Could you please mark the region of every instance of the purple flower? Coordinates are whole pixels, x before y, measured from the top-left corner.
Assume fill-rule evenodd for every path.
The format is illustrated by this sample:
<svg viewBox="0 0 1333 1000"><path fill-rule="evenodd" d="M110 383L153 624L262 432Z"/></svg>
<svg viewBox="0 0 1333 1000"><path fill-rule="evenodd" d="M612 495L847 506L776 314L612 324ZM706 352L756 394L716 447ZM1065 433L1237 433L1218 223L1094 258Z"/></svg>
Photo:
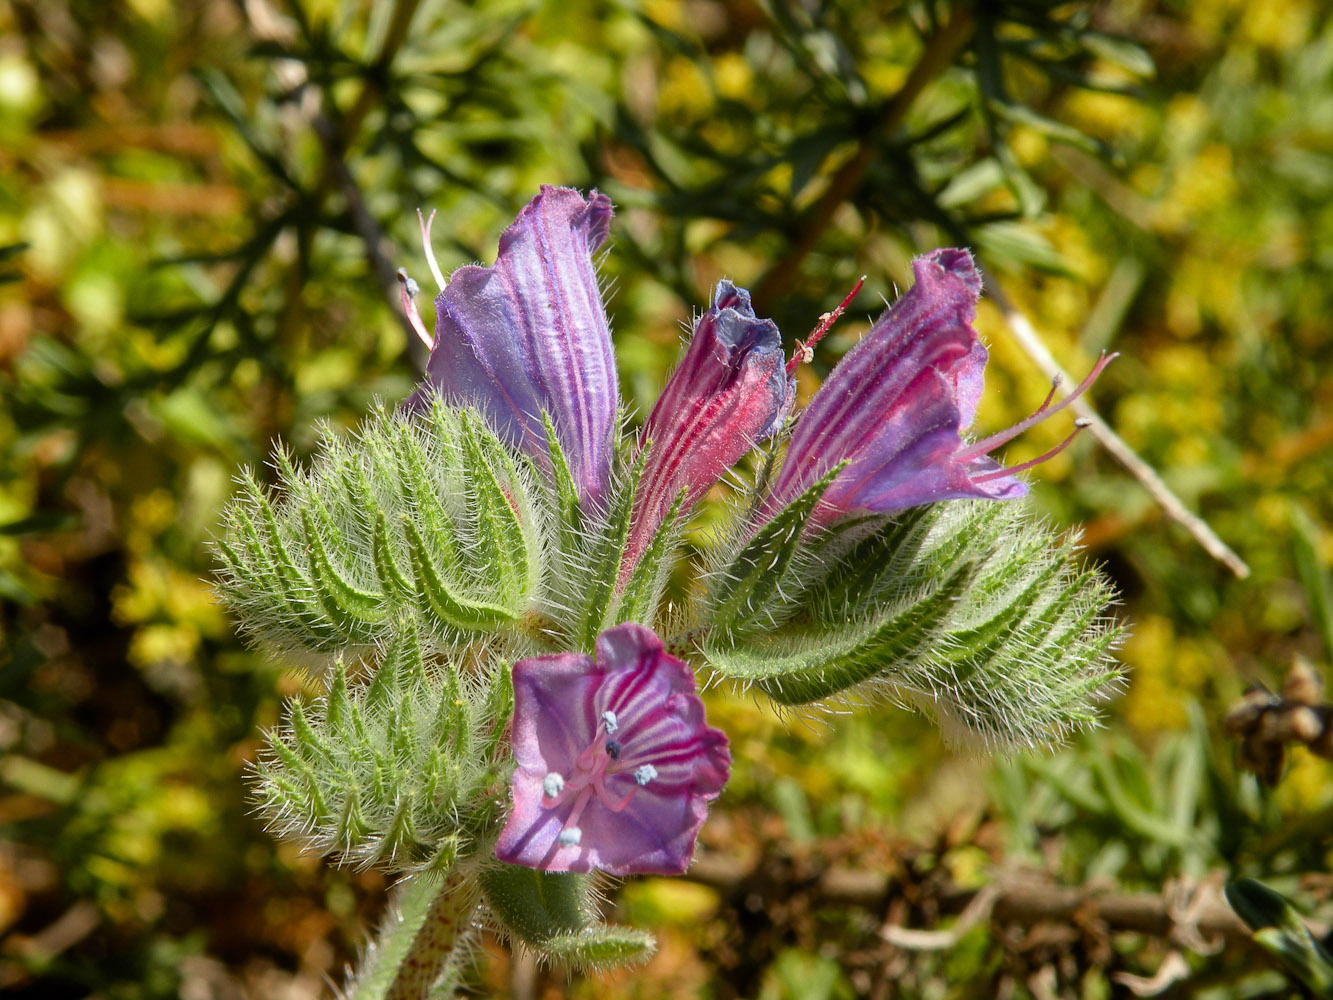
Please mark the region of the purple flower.
<svg viewBox="0 0 1333 1000"><path fill-rule="evenodd" d="M826 523L852 511L888 512L947 499L971 498L1014 499L1028 491L1016 474L1053 456L1072 440L1073 434L1054 450L1021 466L1005 467L986 454L1066 406L1089 387L1113 356L1103 357L1080 386L1054 408L1050 397L1032 416L1006 430L974 443L964 442L962 432L972 423L981 393L987 354L972 326L982 281L967 250L939 249L913 261L916 284L875 322L865 337L835 367L799 419L782 468L765 501L759 517L764 520L800 495L840 462L848 462L827 490L815 519Z"/></svg>
<svg viewBox="0 0 1333 1000"><path fill-rule="evenodd" d="M680 874L687 868L709 803L718 795L729 776L730 755L725 734L707 726L689 666L665 653L655 632L628 622L601 633L596 644L596 658L573 652L524 659L513 666L515 704L512 743L517 764L511 791L513 808L495 849L498 860L549 871Z"/></svg>
<svg viewBox="0 0 1333 1000"><path fill-rule="evenodd" d="M549 459L542 412L549 413L584 504L599 505L608 490L618 403L616 372L608 325L591 256L606 239L613 206L605 195L595 192L586 200L576 190L543 186L502 235L494 267L467 265L456 270L435 300L436 324L427 367L428 380L407 404L422 406L429 392L440 392L449 403L478 407L502 437L541 460ZM414 287L401 272L409 315L424 335L409 297ZM429 246L429 227L422 223L432 270L441 279Z"/></svg>
<svg viewBox="0 0 1333 1000"><path fill-rule="evenodd" d="M694 506L728 469L761 440L772 433L791 405L794 385L785 371L780 331L771 320L756 318L748 292L724 280L716 288L713 305L696 323L684 357L671 376L647 420L640 437L649 447L621 575L627 575L684 489L683 510Z"/></svg>

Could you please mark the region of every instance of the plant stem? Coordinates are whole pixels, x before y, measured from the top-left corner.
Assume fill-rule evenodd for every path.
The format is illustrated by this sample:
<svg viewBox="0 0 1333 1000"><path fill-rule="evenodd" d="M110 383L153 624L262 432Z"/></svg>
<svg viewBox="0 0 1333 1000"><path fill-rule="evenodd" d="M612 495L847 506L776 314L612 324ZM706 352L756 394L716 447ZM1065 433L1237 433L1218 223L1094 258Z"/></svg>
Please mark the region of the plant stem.
<svg viewBox="0 0 1333 1000"><path fill-rule="evenodd" d="M447 991L436 991L432 989L442 980L451 980L459 974L459 967L468 952L473 930L473 917L478 905L478 894L470 866L463 866L452 871L446 876L408 950L398 967L397 975L385 995L385 1000L426 1000L431 997L452 995Z"/></svg>

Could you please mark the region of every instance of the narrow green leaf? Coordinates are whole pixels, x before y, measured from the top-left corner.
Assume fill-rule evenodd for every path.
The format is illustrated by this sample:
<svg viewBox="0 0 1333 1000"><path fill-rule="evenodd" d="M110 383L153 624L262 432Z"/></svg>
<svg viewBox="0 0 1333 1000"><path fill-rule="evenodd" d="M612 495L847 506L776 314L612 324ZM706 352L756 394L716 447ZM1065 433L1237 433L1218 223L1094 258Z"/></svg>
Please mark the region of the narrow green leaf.
<svg viewBox="0 0 1333 1000"><path fill-rule="evenodd" d="M830 567L827 576L816 582L802 599L826 624L839 624L868 614L882 601L886 590L900 592L922 573L914 565L928 534L937 505L923 505L904 512L873 530L840 555L829 551L843 540L832 531L827 537L812 540L817 547L812 554ZM842 535L866 529L864 524L845 527Z"/></svg>
<svg viewBox="0 0 1333 1000"><path fill-rule="evenodd" d="M442 505L438 486L431 475L425 454L414 430L406 424L399 428L397 443L399 463L397 480L403 493L404 509L411 512L412 522L418 526L422 535L430 541L430 550L447 566L461 566L457 532L449 515Z"/></svg>
<svg viewBox="0 0 1333 1000"><path fill-rule="evenodd" d="M635 497L646 459L646 449L640 451L629 473L609 505L605 524L598 528L597 538L583 582L586 596L577 633L576 648L586 651L593 650L597 636L606 626L632 521Z"/></svg>
<svg viewBox="0 0 1333 1000"><path fill-rule="evenodd" d="M687 491L682 489L633 571L620 597L614 616L618 622L629 621L651 626L656 613L667 571L680 536L679 518Z"/></svg>
<svg viewBox="0 0 1333 1000"><path fill-rule="evenodd" d="M1292 549L1296 570L1306 596L1306 600L1323 641L1325 658L1333 657L1333 598L1330 594L1329 575L1318 552L1318 528L1303 507L1293 502L1290 507L1289 516L1292 532Z"/></svg>
<svg viewBox="0 0 1333 1000"><path fill-rule="evenodd" d="M340 655L334 663L327 700L325 719L328 729L339 736L345 744L345 732L351 722L351 700L348 687L345 665Z"/></svg>
<svg viewBox="0 0 1333 1000"><path fill-rule="evenodd" d="M1077 36L1080 42L1099 57L1123 68L1140 77L1152 78L1156 72L1154 60L1147 50L1127 38L1094 31L1083 31Z"/></svg>
<svg viewBox="0 0 1333 1000"><path fill-rule="evenodd" d="M243 505L238 504L231 509L238 526L241 540L248 561L263 577L267 586L275 591L280 591L282 587L278 568L269 551L264 545L254 522Z"/></svg>
<svg viewBox="0 0 1333 1000"><path fill-rule="evenodd" d="M710 620L714 628L738 636L767 625L765 618L772 610L770 602L780 594L786 573L801 544L806 527L822 496L846 463L841 463L762 526L736 556L727 568L714 575L712 588L708 599Z"/></svg>
<svg viewBox="0 0 1333 1000"><path fill-rule="evenodd" d="M424 594L430 607L440 621L451 627L469 631L494 629L518 620L518 613L499 605L486 602L465 600L452 593L427 550L421 535L412 520L403 518L417 581L418 590Z"/></svg>
<svg viewBox="0 0 1333 1000"><path fill-rule="evenodd" d="M230 576L239 582L238 593L261 592L268 589L268 582L256 566L243 557L238 549L225 537L215 539L215 545L223 563L222 586L229 586L225 581Z"/></svg>
<svg viewBox="0 0 1333 1000"><path fill-rule="evenodd" d="M396 593L402 597L416 599L418 595L415 586L398 564L388 532L387 521L383 513L377 513L373 533L372 549L376 572L386 596L390 596Z"/></svg>
<svg viewBox="0 0 1333 1000"><path fill-rule="evenodd" d="M398 800L383 836L378 852L381 858L391 858L397 856L414 854L418 840L412 818L413 804L410 793Z"/></svg>
<svg viewBox="0 0 1333 1000"><path fill-rule="evenodd" d="M299 700L293 700L291 704L290 717L293 739L303 756L307 760L317 758L324 760L332 760L332 754L324 739L315 730L310 723L303 706Z"/></svg>
<svg viewBox="0 0 1333 1000"><path fill-rule="evenodd" d="M495 463L500 458L495 449L488 448L484 433L473 420L464 422L467 479L477 515L477 547L480 558L479 565L474 561L474 569L487 574L499 583L499 589L507 603L517 604L526 596L529 568L528 541L524 533L515 501L496 476Z"/></svg>
<svg viewBox="0 0 1333 1000"><path fill-rule="evenodd" d="M964 566L957 571L952 579L924 600L911 603L876 627L872 633L846 653L832 656L816 664L807 663L804 668L771 674L759 681L759 686L778 703L792 705L809 703L837 694L878 676L893 673L895 668L924 654L959 597L966 589L971 576L970 567Z"/></svg>
<svg viewBox="0 0 1333 1000"><path fill-rule="evenodd" d="M1109 158L1107 146L1103 141L1059 120L1048 117L1023 104L1010 102L1006 100L992 100L987 103L988 111L1013 124L1025 125L1053 139L1103 159Z"/></svg>
<svg viewBox="0 0 1333 1000"><path fill-rule="evenodd" d="M363 698L366 709L370 711L383 711L402 699L402 690L400 670L400 658L396 647L392 647L375 670L365 690Z"/></svg>
<svg viewBox="0 0 1333 1000"><path fill-rule="evenodd" d="M949 629L943 637L944 643L937 655L940 662L955 665L955 675L960 682L970 676L977 663L996 650L1019 627L1041 588L1056 575L1060 567L1059 563L1052 561L1018 594L1006 600L996 614L981 624L963 629ZM974 592L967 594L969 604L975 602L985 604L988 594Z"/></svg>
<svg viewBox="0 0 1333 1000"><path fill-rule="evenodd" d="M456 670L448 668L443 679L437 716L437 730L446 740L453 754L458 757L471 757L472 727L469 705Z"/></svg>
<svg viewBox="0 0 1333 1000"><path fill-rule="evenodd" d="M572 551L573 540L579 536L583 525L582 513L577 490L565 455L549 413L544 410L542 414L552 468L556 512L560 528L561 551Z"/></svg>
<svg viewBox="0 0 1333 1000"><path fill-rule="evenodd" d="M1254 879L1242 878L1225 886L1225 895L1235 912L1254 932L1254 940L1279 961L1289 972L1321 997L1333 995L1333 957L1310 933L1301 917L1285 898Z"/></svg>
<svg viewBox="0 0 1333 1000"><path fill-rule="evenodd" d="M311 504L301 506L300 515L306 538L307 548L317 592L323 600L332 605L328 610L336 618L340 612L366 624L374 624L383 620L389 612L382 593L375 593L358 587L344 576L333 564L321 533L315 526L315 516L311 512Z"/></svg>
<svg viewBox="0 0 1333 1000"><path fill-rule="evenodd" d="M483 742L484 759L494 759L499 751L514 709L514 695L511 671L506 667L501 667L492 672L486 694L484 718L492 721L491 727Z"/></svg>
<svg viewBox="0 0 1333 1000"><path fill-rule="evenodd" d="M578 932L557 934L547 939L540 949L543 955L559 963L581 971L595 972L646 962L656 952L656 941L650 932L621 926L599 925Z"/></svg>
<svg viewBox="0 0 1333 1000"><path fill-rule="evenodd" d="M342 811L338 819L337 828L337 844L344 850L349 850L366 835L370 828L366 822L361 810L362 796L354 778L348 774L345 784L347 792L343 799Z"/></svg>
<svg viewBox="0 0 1333 1000"><path fill-rule="evenodd" d="M393 647L399 657L400 671L406 684L414 686L424 685L427 679L424 660L420 643L420 636L415 618L409 615L402 615L396 629L395 641Z"/></svg>

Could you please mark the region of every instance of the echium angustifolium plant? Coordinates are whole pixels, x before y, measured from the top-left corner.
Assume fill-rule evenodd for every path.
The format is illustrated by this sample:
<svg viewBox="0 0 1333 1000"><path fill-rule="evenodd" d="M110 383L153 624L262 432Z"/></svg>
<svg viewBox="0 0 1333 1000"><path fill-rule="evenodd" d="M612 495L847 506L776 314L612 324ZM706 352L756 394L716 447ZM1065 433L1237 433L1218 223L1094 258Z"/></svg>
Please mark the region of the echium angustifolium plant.
<svg viewBox="0 0 1333 1000"><path fill-rule="evenodd" d="M303 470L278 453L279 489L270 493L246 475L220 541L222 592L246 630L282 654L332 658L325 696L309 704L295 699L256 767L259 804L273 831L341 862L402 875L394 908L347 989L356 998L449 996L462 980L468 941L482 917L549 960L594 968L643 959L654 947L648 934L598 922L594 874L681 873L687 868L709 803L723 791L731 764L726 735L706 723L694 676L700 670L754 686L785 707L880 695L930 710L952 736L986 746L1046 743L1093 720L1095 702L1117 680L1106 584L1022 507L1023 481L987 453L1062 407L1096 378L1105 358L1071 396L998 435L968 442L988 356L972 326L982 282L967 251L939 249L914 261L915 283L839 363L802 413L793 414L794 372L814 343L786 358L776 325L755 315L748 293L723 280L638 436L624 435L611 342L592 257L607 237L612 208L606 196L545 187L502 236L494 267L465 266L444 281L422 228L431 269L440 285L433 336L420 321L404 274L404 308L431 350L425 383L404 404L374 413L354 437L325 433L322 455ZM728 470L755 448L761 451L686 607L663 608L662 594L687 520Z"/></svg>

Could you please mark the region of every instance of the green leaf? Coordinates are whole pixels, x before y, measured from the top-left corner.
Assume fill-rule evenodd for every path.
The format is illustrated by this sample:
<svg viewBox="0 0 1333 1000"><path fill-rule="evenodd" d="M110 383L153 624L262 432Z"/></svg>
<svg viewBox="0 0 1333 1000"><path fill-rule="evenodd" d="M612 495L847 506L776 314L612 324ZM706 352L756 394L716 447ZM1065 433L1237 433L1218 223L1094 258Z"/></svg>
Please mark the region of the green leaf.
<svg viewBox="0 0 1333 1000"><path fill-rule="evenodd" d="M565 455L549 413L543 411L542 415L552 467L552 493L559 526L560 552L571 552L583 527L583 518L577 489Z"/></svg>
<svg viewBox="0 0 1333 1000"><path fill-rule="evenodd" d="M491 630L517 620L518 614L505 607L493 603L465 599L453 593L431 556L420 533L412 521L404 516L403 523L407 535L419 594L424 594L431 609L442 623L447 626L467 631Z"/></svg>
<svg viewBox="0 0 1333 1000"><path fill-rule="evenodd" d="M1285 898L1254 879L1242 878L1225 886L1227 900L1240 918L1254 931L1253 939L1280 963L1285 969L1319 996L1333 996L1333 956L1311 935L1302 918Z"/></svg>
<svg viewBox="0 0 1333 1000"><path fill-rule="evenodd" d="M377 513L373 535L373 556L377 574L386 594L396 593L400 596L414 599L418 596L416 588L399 565L388 531L387 521L383 513Z"/></svg>
<svg viewBox="0 0 1333 1000"><path fill-rule="evenodd" d="M790 705L808 703L843 692L890 669L902 669L905 663L922 655L970 579L968 567L962 567L948 583L924 599L909 601L886 611L877 622L855 624L838 631L821 631L798 639L756 640L726 643L724 639L706 641L703 654L720 673L743 681L754 681L777 702Z"/></svg>
<svg viewBox="0 0 1333 1000"><path fill-rule="evenodd" d="M628 475L620 485L609 506L604 524L598 527L586 569L578 583L586 595L578 624L576 648L591 652L598 635L609 623L607 619L615 594L620 568L631 526L636 492L646 459L646 449L641 449Z"/></svg>
<svg viewBox="0 0 1333 1000"><path fill-rule="evenodd" d="M325 517L319 518L322 530L315 527L316 516L311 513L311 505L303 505L300 510L315 588L331 617L338 618L349 616L358 622L375 623L383 620L389 613L382 593L375 593L358 587L333 565L325 539L325 533L334 548L343 548L335 530Z"/></svg>
<svg viewBox="0 0 1333 1000"><path fill-rule="evenodd" d="M920 707L935 714L949 735L992 746L1047 742L1095 720L1098 693L1119 674L1108 656L1119 632L1101 617L1111 593L1098 575L1078 567L1067 544L1029 519L1020 503L947 502L904 513L896 519L849 520L804 542L779 586L789 607L770 627L737 634L706 625L700 651L719 674L757 685L779 704L796 705L838 696L854 689Z"/></svg>
<svg viewBox="0 0 1333 1000"><path fill-rule="evenodd" d="M545 958L579 969L603 969L645 960L656 950L652 936L640 931L603 925L595 917L595 894L591 877L583 874L549 872L513 865L499 863L482 869L480 879L484 896L494 915L512 935L537 951Z"/></svg>
<svg viewBox="0 0 1333 1000"><path fill-rule="evenodd" d="M473 571L489 575L498 582L497 589L507 604L519 606L528 595L534 553L529 551L530 545L512 489L506 489L495 471L497 466L508 466L506 479L512 484L518 477L500 443L475 419L464 419L465 465L470 492L476 508L477 528L476 554L471 561Z"/></svg>
<svg viewBox="0 0 1333 1000"><path fill-rule="evenodd" d="M1094 31L1084 31L1079 33L1079 41L1087 48L1102 59L1119 66L1142 78L1152 78L1156 72L1154 60L1147 50L1126 38L1106 34Z"/></svg>
<svg viewBox="0 0 1333 1000"><path fill-rule="evenodd" d="M646 931L615 925L596 925L579 931L556 934L546 940L540 950L544 956L556 962L576 969L597 972L648 961L656 951L656 943L653 935Z"/></svg>
<svg viewBox="0 0 1333 1000"><path fill-rule="evenodd" d="M1013 124L1025 125L1055 140L1079 149L1091 155L1106 158L1110 151L1102 141L1058 120L1047 117L1025 105L1002 100L991 100L987 106L993 114Z"/></svg>
<svg viewBox="0 0 1333 1000"><path fill-rule="evenodd" d="M651 626L656 616L657 607L673 555L680 538L680 516L686 492L682 489L626 582L614 615L617 621L630 621Z"/></svg>
<svg viewBox="0 0 1333 1000"><path fill-rule="evenodd" d="M809 520L823 495L846 463L841 463L761 526L724 569L713 574L707 600L707 616L712 628L728 635L739 636L772 624L775 599L780 598L787 571L802 544Z"/></svg>
<svg viewBox="0 0 1333 1000"><path fill-rule="evenodd" d="M1324 644L1325 658L1333 657L1333 597L1330 593L1329 575L1318 552L1318 528L1305 510L1294 502L1288 510L1292 533L1292 551L1297 574L1304 589L1307 602Z"/></svg>

